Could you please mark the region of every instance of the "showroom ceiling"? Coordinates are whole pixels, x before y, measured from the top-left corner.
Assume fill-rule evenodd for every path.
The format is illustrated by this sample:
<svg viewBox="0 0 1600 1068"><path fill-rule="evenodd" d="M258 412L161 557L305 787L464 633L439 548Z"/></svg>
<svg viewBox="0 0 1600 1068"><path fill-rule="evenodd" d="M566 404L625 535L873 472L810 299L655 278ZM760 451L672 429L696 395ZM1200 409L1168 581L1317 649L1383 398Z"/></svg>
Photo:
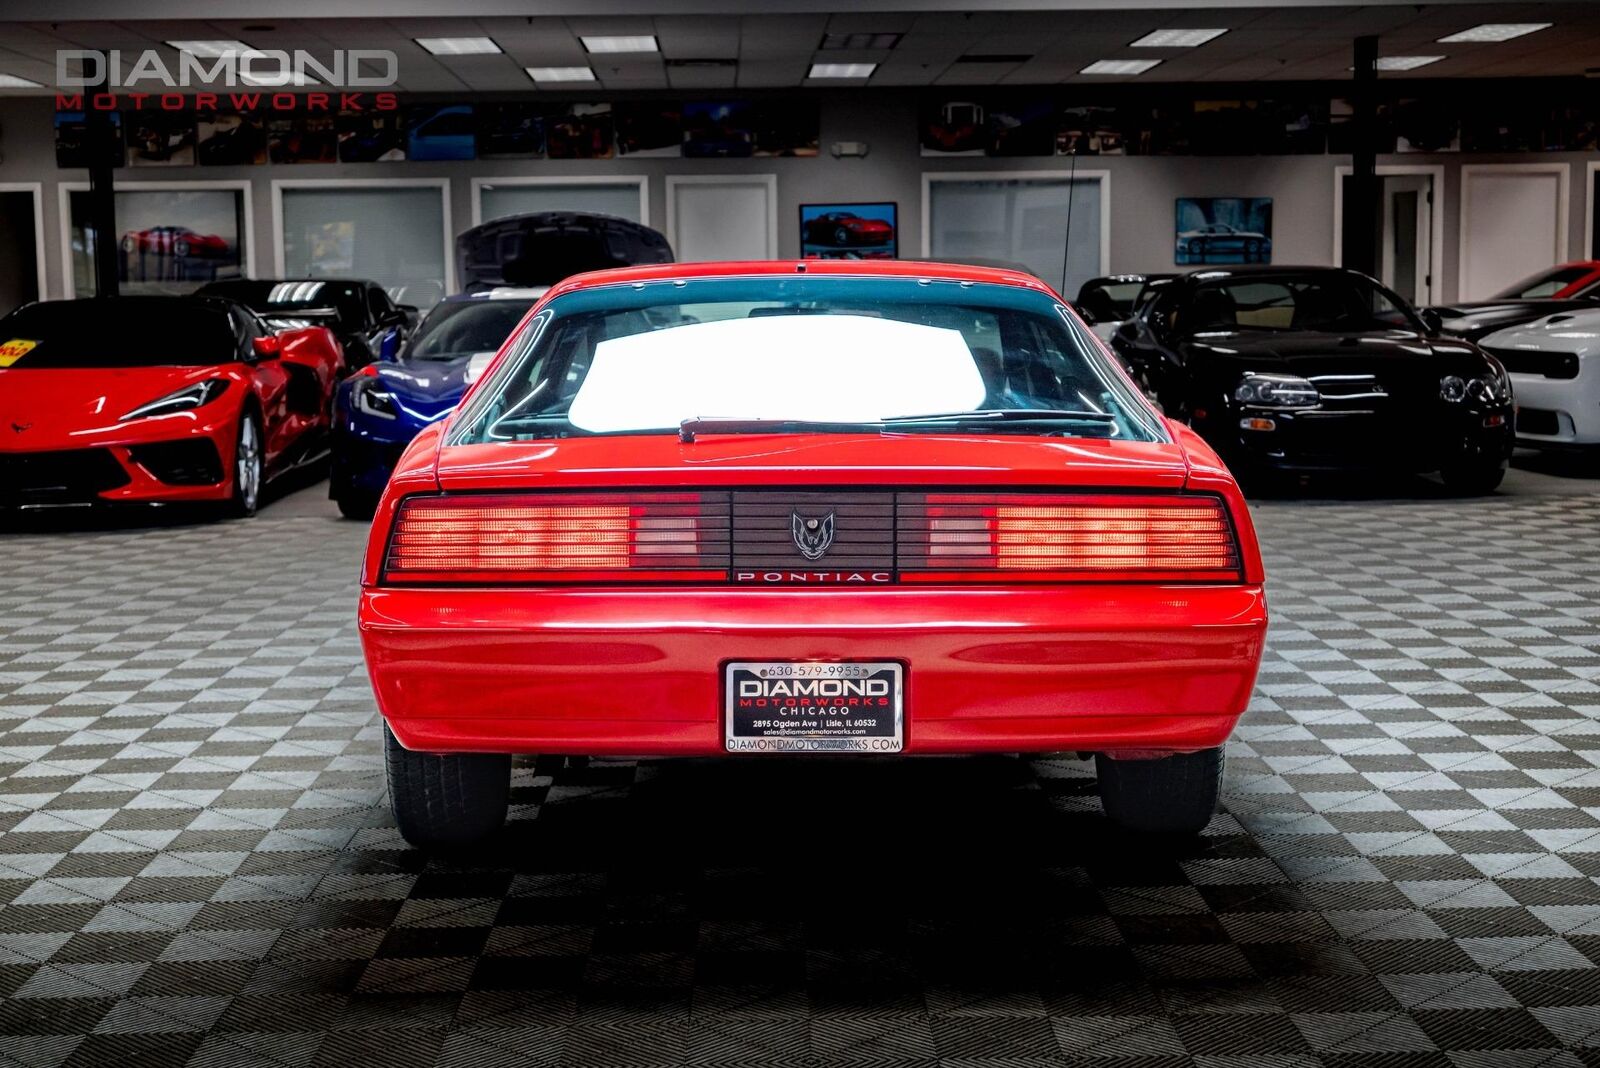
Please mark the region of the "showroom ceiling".
<svg viewBox="0 0 1600 1068"><path fill-rule="evenodd" d="M1296 5L1198 7L1180 2L1134 10L1139 0L1106 10L1102 0L1064 0L1052 6L1090 6L1096 10L1019 10L753 14L403 18L366 17L122 20L69 19L68 12L93 12L98 5L84 0L53 5L59 21L0 22L0 73L37 82L40 88L0 90L11 94L50 93L57 49L166 49L165 41L239 40L254 48L325 52L339 48L387 48L399 54L400 89L414 92L529 91L528 67L590 68L594 82L542 85L560 90L685 90L843 85L894 86L1343 79L1348 77L1352 37L1379 34L1383 56L1444 57L1387 77L1495 77L1579 75L1600 63L1600 2ZM1552 23L1552 27L1499 43L1441 43L1439 39L1485 22ZM1229 31L1195 48L1130 47L1152 30L1205 27ZM655 52L591 55L579 38L598 34L654 37ZM415 41L435 37L489 37L500 52L486 55L433 55ZM869 80L826 81L807 77L814 62L876 64ZM1160 59L1150 71L1133 77L1081 74L1097 60ZM494 10L497 0L465 0L457 9ZM11 0L7 13L25 12L32 0ZM255 9L282 10L299 5L260 3ZM183 8L170 3L146 5L142 10ZM727 9L741 5L709 2L699 6Z"/></svg>

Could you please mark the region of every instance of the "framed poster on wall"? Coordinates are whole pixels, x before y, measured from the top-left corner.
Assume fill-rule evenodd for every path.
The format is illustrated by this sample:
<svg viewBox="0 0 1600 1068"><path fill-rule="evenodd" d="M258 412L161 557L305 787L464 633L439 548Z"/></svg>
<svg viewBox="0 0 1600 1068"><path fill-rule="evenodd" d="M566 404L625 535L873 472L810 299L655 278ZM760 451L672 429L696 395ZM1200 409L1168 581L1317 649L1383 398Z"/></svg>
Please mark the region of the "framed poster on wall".
<svg viewBox="0 0 1600 1068"><path fill-rule="evenodd" d="M897 204L893 202L874 203L824 204L800 205L800 232L802 257L807 258L897 259L898 236Z"/></svg>
<svg viewBox="0 0 1600 1068"><path fill-rule="evenodd" d="M1272 198L1179 198L1176 203L1175 265L1271 263Z"/></svg>
<svg viewBox="0 0 1600 1068"><path fill-rule="evenodd" d="M120 288L125 295L187 294L208 281L247 276L249 259L248 184L207 187L185 183L146 183L149 188L124 187L115 191L115 215ZM78 184L62 187L68 255L68 295L83 297L95 294L94 250L92 236L85 223L89 216L88 189Z"/></svg>

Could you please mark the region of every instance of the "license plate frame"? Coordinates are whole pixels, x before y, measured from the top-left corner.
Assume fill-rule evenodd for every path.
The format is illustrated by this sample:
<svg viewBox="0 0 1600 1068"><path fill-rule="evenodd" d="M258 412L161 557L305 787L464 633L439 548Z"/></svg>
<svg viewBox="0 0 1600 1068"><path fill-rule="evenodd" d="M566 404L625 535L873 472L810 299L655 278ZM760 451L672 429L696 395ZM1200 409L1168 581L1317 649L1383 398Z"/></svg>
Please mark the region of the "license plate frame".
<svg viewBox="0 0 1600 1068"><path fill-rule="evenodd" d="M906 666L899 660L747 660L725 662L722 669L722 731L725 751L734 754L895 754L904 750Z"/></svg>

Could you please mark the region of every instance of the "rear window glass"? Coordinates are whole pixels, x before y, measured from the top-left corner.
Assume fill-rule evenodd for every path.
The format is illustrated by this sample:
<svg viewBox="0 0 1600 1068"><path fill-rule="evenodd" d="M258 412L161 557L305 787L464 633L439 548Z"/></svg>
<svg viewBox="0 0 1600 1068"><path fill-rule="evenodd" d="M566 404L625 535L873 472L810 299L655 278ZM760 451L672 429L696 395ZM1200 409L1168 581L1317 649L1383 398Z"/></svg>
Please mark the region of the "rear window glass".
<svg viewBox="0 0 1600 1068"><path fill-rule="evenodd" d="M1164 441L1153 415L1130 391L1094 343L1052 297L1019 287L907 279L770 277L665 281L582 290L557 298L519 336L509 357L470 399L452 434L453 445L596 434L676 432L685 420L735 420L806 424L796 429L855 433L888 424L905 432L962 430Z"/></svg>
<svg viewBox="0 0 1600 1068"><path fill-rule="evenodd" d="M1554 268L1523 280L1498 294L1496 299L1530 299L1549 298L1591 273L1591 268L1579 266Z"/></svg>
<svg viewBox="0 0 1600 1068"><path fill-rule="evenodd" d="M449 360L498 350L534 302L530 301L501 301L442 303L431 310L405 353L405 359L434 360Z"/></svg>
<svg viewBox="0 0 1600 1068"><path fill-rule="evenodd" d="M21 353L6 360L10 367L30 369L109 368L151 366L201 366L230 362L238 357L239 343L224 305L167 297L127 297L38 303L18 309L0 321L0 351Z"/></svg>

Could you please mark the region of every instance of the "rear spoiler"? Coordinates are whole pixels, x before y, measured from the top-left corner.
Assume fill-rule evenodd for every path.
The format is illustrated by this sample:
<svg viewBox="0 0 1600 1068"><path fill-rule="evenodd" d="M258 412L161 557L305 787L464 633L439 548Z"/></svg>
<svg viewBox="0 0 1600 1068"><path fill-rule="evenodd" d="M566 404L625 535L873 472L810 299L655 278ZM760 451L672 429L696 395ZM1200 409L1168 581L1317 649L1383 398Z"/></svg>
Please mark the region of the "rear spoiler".
<svg viewBox="0 0 1600 1068"><path fill-rule="evenodd" d="M260 317L267 320L298 320L302 319L319 320L337 320L339 312L330 308L310 308L291 310L257 312Z"/></svg>

